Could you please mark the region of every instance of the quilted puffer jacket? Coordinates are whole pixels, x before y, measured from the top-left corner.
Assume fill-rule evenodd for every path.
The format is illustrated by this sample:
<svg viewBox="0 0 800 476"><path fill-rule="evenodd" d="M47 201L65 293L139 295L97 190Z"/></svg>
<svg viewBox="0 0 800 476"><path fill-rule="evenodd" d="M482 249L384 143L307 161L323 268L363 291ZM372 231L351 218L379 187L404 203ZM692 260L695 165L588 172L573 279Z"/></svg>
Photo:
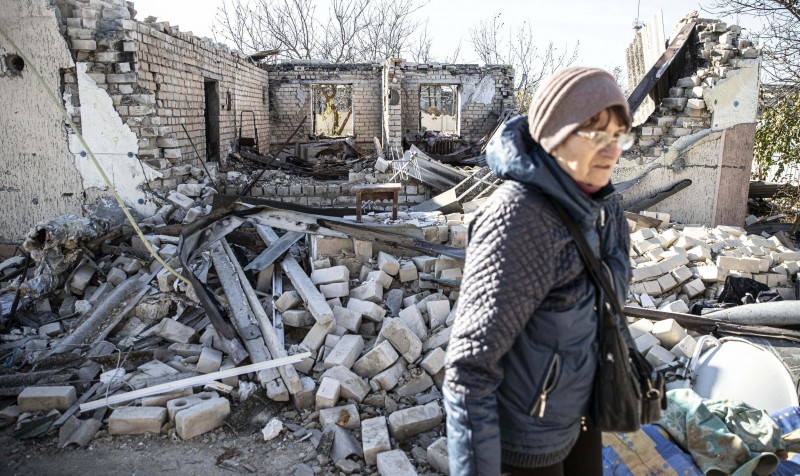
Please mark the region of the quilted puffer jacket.
<svg viewBox="0 0 800 476"><path fill-rule="evenodd" d="M499 475L502 462L519 467L542 467L564 460L579 435L581 418L587 414L597 362L597 291L589 278L577 248L551 201L559 202L580 225L589 244L610 269L618 299L624 302L630 278L628 226L611 183L589 198L529 134L526 115L505 124L488 145L487 162L497 176L505 180L470 223L467 256L456 318L448 348L444 394L451 475Z"/></svg>

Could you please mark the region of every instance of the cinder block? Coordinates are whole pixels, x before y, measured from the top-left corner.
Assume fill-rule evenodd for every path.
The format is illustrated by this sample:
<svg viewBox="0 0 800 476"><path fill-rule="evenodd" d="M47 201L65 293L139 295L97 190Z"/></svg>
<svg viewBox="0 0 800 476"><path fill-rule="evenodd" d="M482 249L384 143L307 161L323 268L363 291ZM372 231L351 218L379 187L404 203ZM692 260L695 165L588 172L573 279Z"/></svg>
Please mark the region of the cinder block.
<svg viewBox="0 0 800 476"><path fill-rule="evenodd" d="M285 292L275 301L274 305L277 310L282 313L299 305L303 302L301 297L298 292L293 290Z"/></svg>
<svg viewBox="0 0 800 476"><path fill-rule="evenodd" d="M321 379L319 387L317 390L315 397L316 408L319 410L336 406L340 396L341 386L338 380L328 377L326 377Z"/></svg>
<svg viewBox="0 0 800 476"><path fill-rule="evenodd" d="M324 361L325 368L329 368L337 366L343 366L349 370L361 354L364 347L364 343L363 338L359 335L343 335L332 351L326 357Z"/></svg>
<svg viewBox="0 0 800 476"><path fill-rule="evenodd" d="M347 429L359 429L361 422L357 406L354 403L342 406L323 409L319 411L319 419L320 425L324 428L331 424L335 424Z"/></svg>
<svg viewBox="0 0 800 476"><path fill-rule="evenodd" d="M323 269L319 269L312 271L310 278L313 283L317 285L334 283L339 282L348 282L350 273L349 269L345 266L341 265Z"/></svg>
<svg viewBox="0 0 800 476"><path fill-rule="evenodd" d="M427 404L396 411L389 415L389 428L393 437L398 440L402 440L415 435L429 430L435 427L441 423L443 419L443 414L438 402L434 401Z"/></svg>
<svg viewBox="0 0 800 476"><path fill-rule="evenodd" d="M347 399L351 398L360 403L370 391L370 386L359 376L343 366L336 366L325 371L320 378L329 377L339 381L341 388L340 393L341 397Z"/></svg>
<svg viewBox="0 0 800 476"><path fill-rule="evenodd" d="M659 343L658 339L651 334L645 333L634 339L634 343L638 351L643 354L646 354L651 348Z"/></svg>
<svg viewBox="0 0 800 476"><path fill-rule="evenodd" d="M651 363L654 367L658 367L670 363L676 359L675 355L669 351L658 345L655 345L648 351L645 357L647 361Z"/></svg>
<svg viewBox="0 0 800 476"><path fill-rule="evenodd" d="M224 420L230 412L230 402L225 398L215 398L193 406L177 413L175 417L175 427L178 434L184 441L212 430L224 424Z"/></svg>
<svg viewBox="0 0 800 476"><path fill-rule="evenodd" d="M416 305L412 305L400 311L398 315L399 319L405 323L408 328L412 330L417 337L421 339L426 338L428 330L423 317Z"/></svg>
<svg viewBox="0 0 800 476"><path fill-rule="evenodd" d="M360 313L362 317L375 322L381 322L386 314L386 310L374 303L354 298L350 298L346 308Z"/></svg>
<svg viewBox="0 0 800 476"><path fill-rule="evenodd" d="M426 372L432 376L438 373L444 366L446 353L441 348L437 347L427 353L420 363L420 365Z"/></svg>
<svg viewBox="0 0 800 476"><path fill-rule="evenodd" d="M427 451L427 463L436 470L448 476L449 476L449 459L447 445L447 437L441 437L435 441L432 445L428 446Z"/></svg>
<svg viewBox="0 0 800 476"><path fill-rule="evenodd" d="M346 297L350 295L349 282L339 282L337 283L324 284L319 286L320 293L327 299L334 298Z"/></svg>
<svg viewBox="0 0 800 476"><path fill-rule="evenodd" d="M196 369L198 373L206 374L207 373L212 373L218 371L222 363L222 352L221 352L210 347L204 347L197 363Z"/></svg>
<svg viewBox="0 0 800 476"><path fill-rule="evenodd" d="M362 323L362 314L358 312L338 306L332 306L332 308L336 325L344 328L351 332L357 332Z"/></svg>
<svg viewBox="0 0 800 476"><path fill-rule="evenodd" d="M377 463L377 454L391 450L391 444L386 419L383 415L378 417L363 420L361 423L361 435L364 458L367 464L374 465Z"/></svg>
<svg viewBox="0 0 800 476"><path fill-rule="evenodd" d="M190 395L176 399L169 400L166 405L168 418L172 421L177 413L190 407L219 397L218 393L211 391L208 391Z"/></svg>
<svg viewBox="0 0 800 476"><path fill-rule="evenodd" d="M351 290L349 295L353 299L357 299L362 301L366 301L378 304L382 302L383 298L383 287L378 281L368 281Z"/></svg>
<svg viewBox="0 0 800 476"><path fill-rule="evenodd" d="M687 335L676 345L670 350L676 357L682 357L691 358L694 352L696 345L696 340L691 336Z"/></svg>
<svg viewBox="0 0 800 476"><path fill-rule="evenodd" d="M400 268L398 277L400 281L404 283L413 281L418 279L418 271L416 265L412 262L405 262Z"/></svg>
<svg viewBox="0 0 800 476"><path fill-rule="evenodd" d="M17 404L21 413L30 412L58 410L62 412L66 411L76 400L76 392L74 387L70 386L34 386L32 387L27 387L17 396Z"/></svg>
<svg viewBox="0 0 800 476"><path fill-rule="evenodd" d="M395 257L384 252L378 252L378 269L382 270L387 274L391 276L395 276L398 274L400 267L399 261Z"/></svg>
<svg viewBox="0 0 800 476"><path fill-rule="evenodd" d="M415 476L418 474L410 461L402 450L396 449L397 450L385 451L377 454L376 460L379 474L383 476Z"/></svg>
<svg viewBox="0 0 800 476"><path fill-rule="evenodd" d="M152 406L142 407L131 406L118 408L114 410L108 420L108 433L114 435L126 435L150 433L160 433L162 425L166 422L167 412L165 408Z"/></svg>
<svg viewBox="0 0 800 476"><path fill-rule="evenodd" d="M393 278L381 270L376 270L368 273L366 281L376 281L382 286L384 290L389 288L392 284Z"/></svg>
<svg viewBox="0 0 800 476"><path fill-rule="evenodd" d="M430 301L426 304L430 329L434 330L440 326L444 325L447 318L450 312L450 301L446 299L444 300Z"/></svg>
<svg viewBox="0 0 800 476"><path fill-rule="evenodd" d="M665 320L655 322L653 326L652 335L657 338L663 347L667 348L671 348L678 344L687 334L674 319L667 319Z"/></svg>
<svg viewBox="0 0 800 476"><path fill-rule="evenodd" d="M307 409L313 408L315 404L315 397L316 383L311 377L301 377L300 380L302 388L298 393L291 395L292 401L298 411L301 412Z"/></svg>
<svg viewBox="0 0 800 476"><path fill-rule="evenodd" d="M415 362L422 352L422 342L400 319L394 318L389 318L381 330L381 335L393 345L397 350L407 361L411 363Z"/></svg>

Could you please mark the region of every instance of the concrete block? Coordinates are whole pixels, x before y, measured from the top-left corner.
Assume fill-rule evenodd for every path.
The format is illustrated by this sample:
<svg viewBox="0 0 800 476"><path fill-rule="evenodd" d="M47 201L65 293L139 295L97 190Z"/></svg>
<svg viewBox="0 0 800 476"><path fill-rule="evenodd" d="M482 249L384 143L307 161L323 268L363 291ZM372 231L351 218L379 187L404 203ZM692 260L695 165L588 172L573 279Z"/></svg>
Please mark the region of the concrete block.
<svg viewBox="0 0 800 476"><path fill-rule="evenodd" d="M34 386L26 387L17 397L17 404L21 413L43 411L48 412L54 409L63 412L67 410L76 400L76 392L74 387L70 386Z"/></svg>
<svg viewBox="0 0 800 476"><path fill-rule="evenodd" d="M430 466L436 470L448 476L450 475L449 468L449 459L447 445L447 437L441 437L435 441L432 445L428 446L427 451L427 461Z"/></svg>
<svg viewBox="0 0 800 476"><path fill-rule="evenodd" d="M438 402L433 401L427 404L396 411L389 415L389 428L393 437L399 441L429 430L440 424L443 420L443 414Z"/></svg>
<svg viewBox="0 0 800 476"><path fill-rule="evenodd" d="M691 358L694 352L696 345L696 340L692 336L686 335L680 342L669 350L677 357L682 357Z"/></svg>
<svg viewBox="0 0 800 476"><path fill-rule="evenodd" d="M107 274L107 281L111 283L115 286L118 286L127 280L127 275L122 269L114 267Z"/></svg>
<svg viewBox="0 0 800 476"><path fill-rule="evenodd" d="M724 282L729 274L726 269L718 266L698 266L694 271L703 282Z"/></svg>
<svg viewBox="0 0 800 476"><path fill-rule="evenodd" d="M190 395L176 399L169 400L166 405L167 413L170 420L174 420L176 414L181 411L201 403L218 398L220 397L216 392L210 391Z"/></svg>
<svg viewBox="0 0 800 476"><path fill-rule="evenodd" d="M662 270L658 263L647 262L637 266L637 267L632 269L632 280L634 283L637 282L646 281L651 279L656 278L662 275Z"/></svg>
<svg viewBox="0 0 800 476"><path fill-rule="evenodd" d="M364 458L368 465L373 465L377 464L377 454L391 450L391 445L386 418L383 416L378 416L373 418L362 420L361 425L361 435Z"/></svg>
<svg viewBox="0 0 800 476"><path fill-rule="evenodd" d="M383 301L383 287L378 281L368 281L351 290L349 296L353 299L357 299L362 301L366 301L378 304Z"/></svg>
<svg viewBox="0 0 800 476"><path fill-rule="evenodd" d="M419 310L415 305L412 305L399 312L398 316L400 320L404 322L409 329L420 339L426 338L428 330L421 312Z"/></svg>
<svg viewBox="0 0 800 476"><path fill-rule="evenodd" d="M154 327L153 333L161 337L165 340L169 342L186 344L197 340L197 334L193 329L170 318L166 318Z"/></svg>
<svg viewBox="0 0 800 476"><path fill-rule="evenodd" d="M194 390L190 387L181 390L165 394L155 396L151 397L146 397L142 398L141 404L143 407L152 406L163 407L170 401L174 399L192 395Z"/></svg>
<svg viewBox="0 0 800 476"><path fill-rule="evenodd" d="M420 365L429 375L434 375L444 368L445 359L446 353L441 348L437 347L427 353L420 363Z"/></svg>
<svg viewBox="0 0 800 476"><path fill-rule="evenodd" d="M275 307L278 311L282 313L299 305L303 302L301 297L297 291L292 290L283 293L274 303Z"/></svg>
<svg viewBox="0 0 800 476"><path fill-rule="evenodd" d="M414 280L418 279L418 271L416 265L412 262L406 262L400 267L399 272L399 279L402 283L414 281Z"/></svg>
<svg viewBox="0 0 800 476"><path fill-rule="evenodd" d="M399 319L391 317L381 330L381 335L392 344L403 357L409 362L414 363L422 352L422 341Z"/></svg>
<svg viewBox="0 0 800 476"><path fill-rule="evenodd" d="M377 344L353 364L352 369L357 375L367 378L371 378L390 367L399 357L399 355L389 341L384 341Z"/></svg>
<svg viewBox="0 0 800 476"><path fill-rule="evenodd" d="M638 351L643 354L647 353L652 347L659 344L658 339L651 334L645 333L634 339L634 343Z"/></svg>
<svg viewBox="0 0 800 476"><path fill-rule="evenodd" d="M341 254L342 250L353 250L353 240L348 238L326 237L318 235L314 235L312 239L312 247L315 251L314 258Z"/></svg>
<svg viewBox="0 0 800 476"><path fill-rule="evenodd" d="M430 329L433 330L445 324L446 319L450 312L450 304L449 300L439 300L435 301L430 301L426 304Z"/></svg>
<svg viewBox="0 0 800 476"><path fill-rule="evenodd" d="M362 317L374 322L381 322L386 314L386 310L382 308L375 303L354 298L350 298L347 305L347 309L358 312L362 315Z"/></svg>
<svg viewBox="0 0 800 476"><path fill-rule="evenodd" d="M695 262L701 262L713 259L712 258L712 253L710 249L706 246L695 246L697 247L691 248L687 251L687 257L690 261Z"/></svg>
<svg viewBox="0 0 800 476"><path fill-rule="evenodd" d="M359 429L361 422L357 406L353 404L346 405L337 407L325 408L319 411L319 419L320 425L324 428L329 425L334 424L347 429Z"/></svg>
<svg viewBox="0 0 800 476"><path fill-rule="evenodd" d="M434 269L434 273L435 277L440 278L441 276L441 272L447 269L463 268L463 261L453 259L445 258L439 258L435 260Z"/></svg>
<svg viewBox="0 0 800 476"><path fill-rule="evenodd" d="M664 274L668 273L677 268L685 265L689 263L687 256L680 254L676 254L676 255L666 258L659 262L657 265L660 269L660 274Z"/></svg>
<svg viewBox="0 0 800 476"><path fill-rule="evenodd" d="M718 255L716 265L723 268L730 270L743 271L751 273L760 273L762 266L762 261L766 261L768 264L768 260L764 260L757 258L750 258L746 257L740 258L729 256Z"/></svg>
<svg viewBox="0 0 800 476"><path fill-rule="evenodd" d="M158 434L166 420L167 416L167 412L165 408L152 406L142 407L131 406L114 409L108 420L108 433L112 435L128 435L150 433Z"/></svg>
<svg viewBox="0 0 800 476"><path fill-rule="evenodd" d="M671 348L678 344L687 334L674 319L667 319L655 322L653 326L652 335L657 338L663 347L667 348Z"/></svg>
<svg viewBox="0 0 800 476"><path fill-rule="evenodd" d="M463 274L461 268L455 268L443 270L440 274L440 278L445 280L456 281L461 281Z"/></svg>
<svg viewBox="0 0 800 476"><path fill-rule="evenodd" d="M435 265L437 258L429 256L419 256L417 257L412 257L412 261L418 269L418 272L427 273L434 273Z"/></svg>
<svg viewBox="0 0 800 476"><path fill-rule="evenodd" d="M341 307L342 306L332 306L332 308L336 325L344 328L351 332L356 333L361 325L362 323L362 314L356 311Z"/></svg>
<svg viewBox="0 0 800 476"><path fill-rule="evenodd" d="M675 280L678 285L682 284L686 281L692 278L693 274L691 270L685 266L680 266L671 272L671 274Z"/></svg>
<svg viewBox="0 0 800 476"><path fill-rule="evenodd" d="M94 274L95 270L94 268L88 265L83 265L74 272L72 279L70 282L70 289L75 292L82 294L88 285Z"/></svg>
<svg viewBox="0 0 800 476"><path fill-rule="evenodd" d="M285 325L293 327L300 327L315 326L316 321L311 313L304 309L291 309L283 312L281 315L281 320Z"/></svg>
<svg viewBox="0 0 800 476"><path fill-rule="evenodd" d="M329 368L337 366L343 366L349 370L361 354L364 348L364 339L359 335L343 335L332 351L326 357L324 361L325 368Z"/></svg>
<svg viewBox="0 0 800 476"><path fill-rule="evenodd" d="M688 305L682 300L678 299L661 307L660 310L677 313L688 313L689 309Z"/></svg>
<svg viewBox="0 0 800 476"><path fill-rule="evenodd" d="M272 418L268 423L262 430L262 436L264 441L269 441L275 438L279 435L283 428L283 423L276 418Z"/></svg>
<svg viewBox="0 0 800 476"><path fill-rule="evenodd" d="M370 386L359 376L343 366L336 366L325 371L320 378L329 377L339 381L341 388L340 394L342 398L348 399L352 398L360 403L370 391Z"/></svg>
<svg viewBox="0 0 800 476"><path fill-rule="evenodd" d="M384 290L389 288L392 284L393 278L381 270L376 270L368 273L366 281L377 281L381 285Z"/></svg>
<svg viewBox="0 0 800 476"><path fill-rule="evenodd" d="M656 280L660 287L663 293L668 291L672 289L678 285L678 284L674 277L670 274L664 274Z"/></svg>
<svg viewBox="0 0 800 476"><path fill-rule="evenodd" d="M700 278L698 278L685 284L682 289L685 294L687 294L690 299L695 297L705 291L705 286Z"/></svg>
<svg viewBox="0 0 800 476"><path fill-rule="evenodd" d="M440 328L440 330L430 335L428 339L424 342L423 347L423 352L427 352L437 347L444 348L448 345L450 338L452 327L443 327L445 328Z"/></svg>
<svg viewBox="0 0 800 476"><path fill-rule="evenodd" d="M385 451L377 454L376 460L377 460L378 473L383 476L415 476L418 474L406 455L401 449L395 449L397 450Z"/></svg>
<svg viewBox="0 0 800 476"><path fill-rule="evenodd" d="M175 206L184 210L188 210L195 206L195 201L187 196L176 192L172 192L167 198L168 201Z"/></svg>
<svg viewBox="0 0 800 476"><path fill-rule="evenodd" d="M675 360L676 358L674 354L659 345L655 345L649 350L645 356L645 359L649 362L655 367L658 367L669 363Z"/></svg>
<svg viewBox="0 0 800 476"><path fill-rule="evenodd" d="M395 276L398 274L400 267L400 263L395 257L384 252L378 252L378 269L382 270L387 274L391 276Z"/></svg>
<svg viewBox="0 0 800 476"><path fill-rule="evenodd" d="M222 352L209 347L204 347L197 363L196 369L198 373L206 374L207 373L212 373L218 371L222 363Z"/></svg>
<svg viewBox="0 0 800 476"><path fill-rule="evenodd" d="M320 379L320 384L315 396L316 408L319 410L336 406L340 396L341 386L340 382L338 380L328 377Z"/></svg>
<svg viewBox="0 0 800 476"><path fill-rule="evenodd" d="M395 388L406 369L407 363L401 356L395 363L385 370L377 374L373 377L371 382L375 383L379 388L388 391Z"/></svg>
<svg viewBox="0 0 800 476"><path fill-rule="evenodd" d="M334 283L339 282L349 282L350 270L345 266L341 265L323 269L319 269L312 271L310 278L313 283L317 285Z"/></svg>
<svg viewBox="0 0 800 476"><path fill-rule="evenodd" d="M307 409L313 408L315 404L316 382L311 377L301 377L300 380L302 388L298 393L290 395L297 411L301 412Z"/></svg>
<svg viewBox="0 0 800 476"><path fill-rule="evenodd" d="M327 335L333 332L336 328L336 321L334 320L324 324L317 322L306 335L301 344L305 345L309 349L317 352L324 342Z"/></svg>
<svg viewBox="0 0 800 476"><path fill-rule="evenodd" d="M230 412L230 402L225 398L215 398L193 406L177 413L175 417L175 427L178 434L183 440L187 440L210 431L223 425L225 419Z"/></svg>
<svg viewBox="0 0 800 476"><path fill-rule="evenodd" d="M350 295L349 282L340 282L338 283L333 283L320 285L319 289L321 293L326 299L346 297Z"/></svg>
<svg viewBox="0 0 800 476"><path fill-rule="evenodd" d="M405 381L394 389L395 393L400 396L407 396L420 394L434 385L432 377L424 371L416 370L417 374L409 378L407 376Z"/></svg>
<svg viewBox="0 0 800 476"><path fill-rule="evenodd" d="M355 255L358 260L364 262L368 262L372 258L373 252L373 245L371 241L366 241L355 239L353 239L354 249Z"/></svg>

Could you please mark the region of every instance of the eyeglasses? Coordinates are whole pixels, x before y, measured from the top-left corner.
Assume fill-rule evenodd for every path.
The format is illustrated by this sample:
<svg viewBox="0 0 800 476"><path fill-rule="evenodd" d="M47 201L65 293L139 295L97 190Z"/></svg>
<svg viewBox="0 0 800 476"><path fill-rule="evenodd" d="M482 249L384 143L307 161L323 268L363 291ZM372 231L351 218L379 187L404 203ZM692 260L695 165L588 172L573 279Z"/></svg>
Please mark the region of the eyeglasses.
<svg viewBox="0 0 800 476"><path fill-rule="evenodd" d="M617 133L611 133L603 131L586 132L582 131L575 131L574 134L589 140L596 149L601 149L614 142L618 148L624 151L630 149L635 141L636 135L633 133L625 133L621 134Z"/></svg>

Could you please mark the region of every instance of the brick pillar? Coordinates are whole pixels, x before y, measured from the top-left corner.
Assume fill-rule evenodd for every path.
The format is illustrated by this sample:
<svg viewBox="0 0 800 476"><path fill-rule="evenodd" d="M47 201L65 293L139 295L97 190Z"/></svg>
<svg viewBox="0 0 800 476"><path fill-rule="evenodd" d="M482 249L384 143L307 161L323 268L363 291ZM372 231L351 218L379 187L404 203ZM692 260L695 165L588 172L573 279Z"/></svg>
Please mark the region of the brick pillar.
<svg viewBox="0 0 800 476"><path fill-rule="evenodd" d="M401 147L402 143L402 93L400 81L401 76L401 72L400 68L403 60L398 58L391 58L386 61L383 72L383 144L385 148L394 147Z"/></svg>

